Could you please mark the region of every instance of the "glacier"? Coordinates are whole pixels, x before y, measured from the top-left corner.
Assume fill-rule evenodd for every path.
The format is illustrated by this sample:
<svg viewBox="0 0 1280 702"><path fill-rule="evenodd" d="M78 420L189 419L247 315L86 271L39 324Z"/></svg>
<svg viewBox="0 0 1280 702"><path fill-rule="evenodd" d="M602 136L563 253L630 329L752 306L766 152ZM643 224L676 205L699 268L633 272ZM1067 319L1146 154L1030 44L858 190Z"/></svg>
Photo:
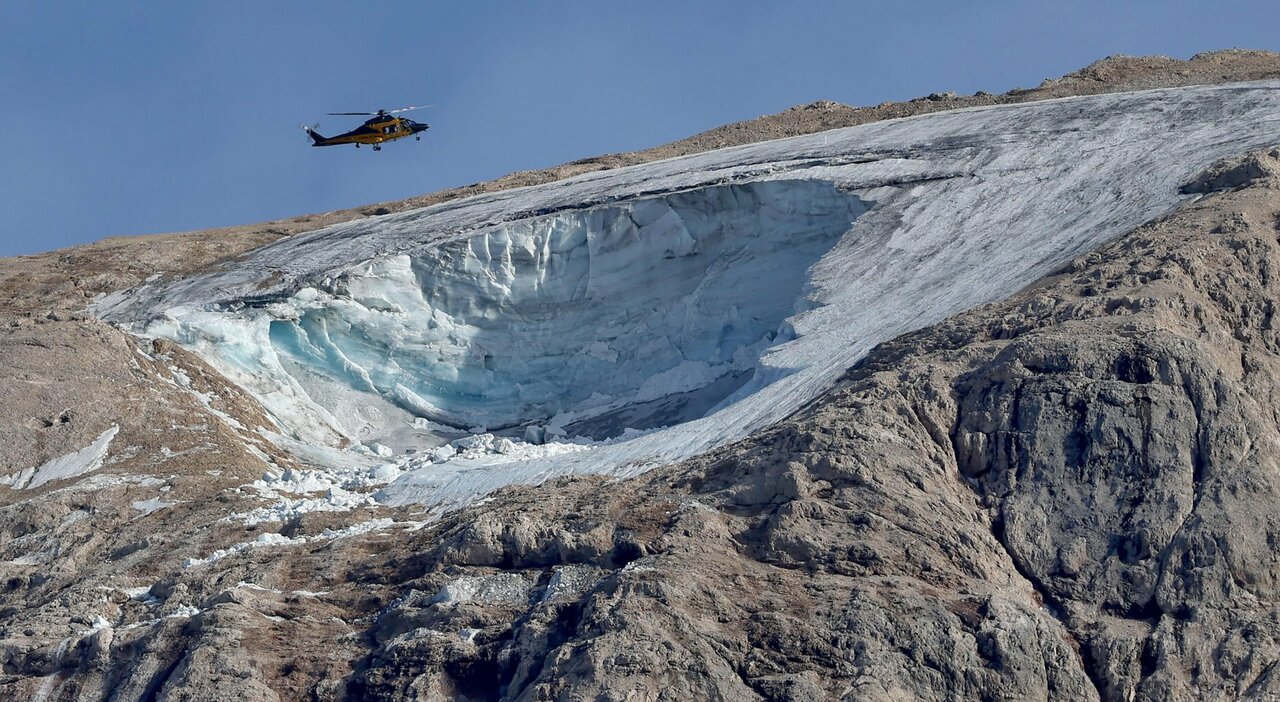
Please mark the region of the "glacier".
<svg viewBox="0 0 1280 702"><path fill-rule="evenodd" d="M304 288L281 300L227 314L225 310L173 316L175 325L156 324L151 330L197 346L233 365L239 378L263 377L255 386L278 414L325 413L328 430L363 441L403 446L408 422L415 416L455 427L507 428L541 422L570 433L608 438L628 428L645 429L694 418L744 384L765 348L777 342L783 322L794 314L805 287L807 269L832 247L867 207L861 200L819 181L772 181L698 189L496 226L416 255L389 255L358 264L319 286ZM278 381L292 392L282 395L267 386Z"/></svg>
<svg viewBox="0 0 1280 702"><path fill-rule="evenodd" d="M95 312L142 335L171 338L196 352L263 402L284 445L353 446L332 460L368 461L377 448L404 471L378 494L383 502L458 505L510 482L537 482L557 475L592 472L623 476L709 450L783 418L820 394L875 344L1009 294L1190 198L1178 188L1214 160L1280 142L1280 81L1260 82L1103 95L937 113L681 157L341 224L269 244L227 267L183 280L155 282L97 301ZM460 430L599 440L589 451L521 453L522 460L475 457L437 462L391 457L456 440Z"/></svg>

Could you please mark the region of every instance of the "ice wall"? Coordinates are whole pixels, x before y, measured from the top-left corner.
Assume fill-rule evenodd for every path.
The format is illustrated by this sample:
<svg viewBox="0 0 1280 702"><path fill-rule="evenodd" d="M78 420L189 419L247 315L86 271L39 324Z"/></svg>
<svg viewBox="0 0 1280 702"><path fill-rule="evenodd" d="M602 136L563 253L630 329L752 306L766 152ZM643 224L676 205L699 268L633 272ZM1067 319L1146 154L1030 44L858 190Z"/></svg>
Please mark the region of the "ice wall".
<svg viewBox="0 0 1280 702"><path fill-rule="evenodd" d="M196 346L266 396L286 427L305 416L324 416L341 434L395 446L410 415L460 427L505 428L537 422L571 434L607 438L625 430L670 425L699 416L749 380L765 348L789 339L785 322L803 302L808 269L830 249L867 207L863 201L821 181L780 180L694 189L607 206L567 211L494 227L411 254L381 256L353 266L320 286L306 287L284 299L175 314L151 330Z"/></svg>

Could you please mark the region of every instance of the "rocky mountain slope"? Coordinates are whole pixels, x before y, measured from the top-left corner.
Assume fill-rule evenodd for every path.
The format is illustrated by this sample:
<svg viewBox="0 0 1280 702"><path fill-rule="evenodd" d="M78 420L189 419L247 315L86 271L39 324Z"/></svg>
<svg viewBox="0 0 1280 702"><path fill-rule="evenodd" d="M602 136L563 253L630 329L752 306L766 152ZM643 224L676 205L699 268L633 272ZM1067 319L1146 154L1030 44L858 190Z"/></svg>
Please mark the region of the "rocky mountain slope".
<svg viewBox="0 0 1280 702"><path fill-rule="evenodd" d="M417 507L368 503L343 511L294 510L280 522L242 518L262 504L262 472L305 477L305 466L253 429L272 424L257 400L180 345L132 337L79 311L92 295L142 281L199 240L206 251L179 270L192 270L262 238L170 237L129 270L115 271L104 251L125 241L5 263L14 297L0 339L3 373L0 509L0 691L16 699L1057 699L1268 699L1279 695L1275 472L1278 343L1271 323L1280 253L1280 153L1266 150L1217 165L1185 186L1197 200L1118 239L1012 297L881 344L803 410L732 445L623 481L578 476L501 490L479 504L428 519Z"/></svg>

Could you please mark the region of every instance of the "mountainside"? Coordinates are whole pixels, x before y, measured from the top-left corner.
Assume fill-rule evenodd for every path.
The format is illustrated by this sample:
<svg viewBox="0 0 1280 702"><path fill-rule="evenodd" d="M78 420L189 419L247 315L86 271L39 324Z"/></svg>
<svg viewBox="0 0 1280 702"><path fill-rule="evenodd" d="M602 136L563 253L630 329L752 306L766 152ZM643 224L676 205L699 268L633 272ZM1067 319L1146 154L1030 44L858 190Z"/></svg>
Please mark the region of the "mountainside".
<svg viewBox="0 0 1280 702"><path fill-rule="evenodd" d="M939 112L612 170L344 223L267 243L290 231L156 238L128 269L112 269L109 243L57 253L66 280L47 256L4 261L3 287L14 295L0 333L0 425L12 439L0 446L0 691L17 699L1192 699L1280 697L1276 474L1278 345L1273 330L1280 217L1280 80L1258 80ZM1119 78L1141 87L1280 77L1276 54L1232 53L1181 61L1113 59L1041 87L1047 98Z"/></svg>

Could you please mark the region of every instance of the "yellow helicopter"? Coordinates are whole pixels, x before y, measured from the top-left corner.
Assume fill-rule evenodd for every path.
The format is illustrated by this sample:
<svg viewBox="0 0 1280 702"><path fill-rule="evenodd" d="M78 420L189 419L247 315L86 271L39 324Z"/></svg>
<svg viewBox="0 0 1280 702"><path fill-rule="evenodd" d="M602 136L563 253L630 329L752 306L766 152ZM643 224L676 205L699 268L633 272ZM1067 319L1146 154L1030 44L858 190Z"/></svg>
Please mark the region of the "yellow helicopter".
<svg viewBox="0 0 1280 702"><path fill-rule="evenodd" d="M361 126L348 132L332 137L326 137L318 133L314 127L301 126L313 140L313 147L348 144L354 144L358 149L361 144L372 145L373 151L380 151L383 143L411 136L420 141L419 133L425 131L429 128L428 124L416 122L406 117L397 117L396 114L431 106L412 106L393 110L379 110L375 112L356 112L326 113L337 116L372 116Z"/></svg>

